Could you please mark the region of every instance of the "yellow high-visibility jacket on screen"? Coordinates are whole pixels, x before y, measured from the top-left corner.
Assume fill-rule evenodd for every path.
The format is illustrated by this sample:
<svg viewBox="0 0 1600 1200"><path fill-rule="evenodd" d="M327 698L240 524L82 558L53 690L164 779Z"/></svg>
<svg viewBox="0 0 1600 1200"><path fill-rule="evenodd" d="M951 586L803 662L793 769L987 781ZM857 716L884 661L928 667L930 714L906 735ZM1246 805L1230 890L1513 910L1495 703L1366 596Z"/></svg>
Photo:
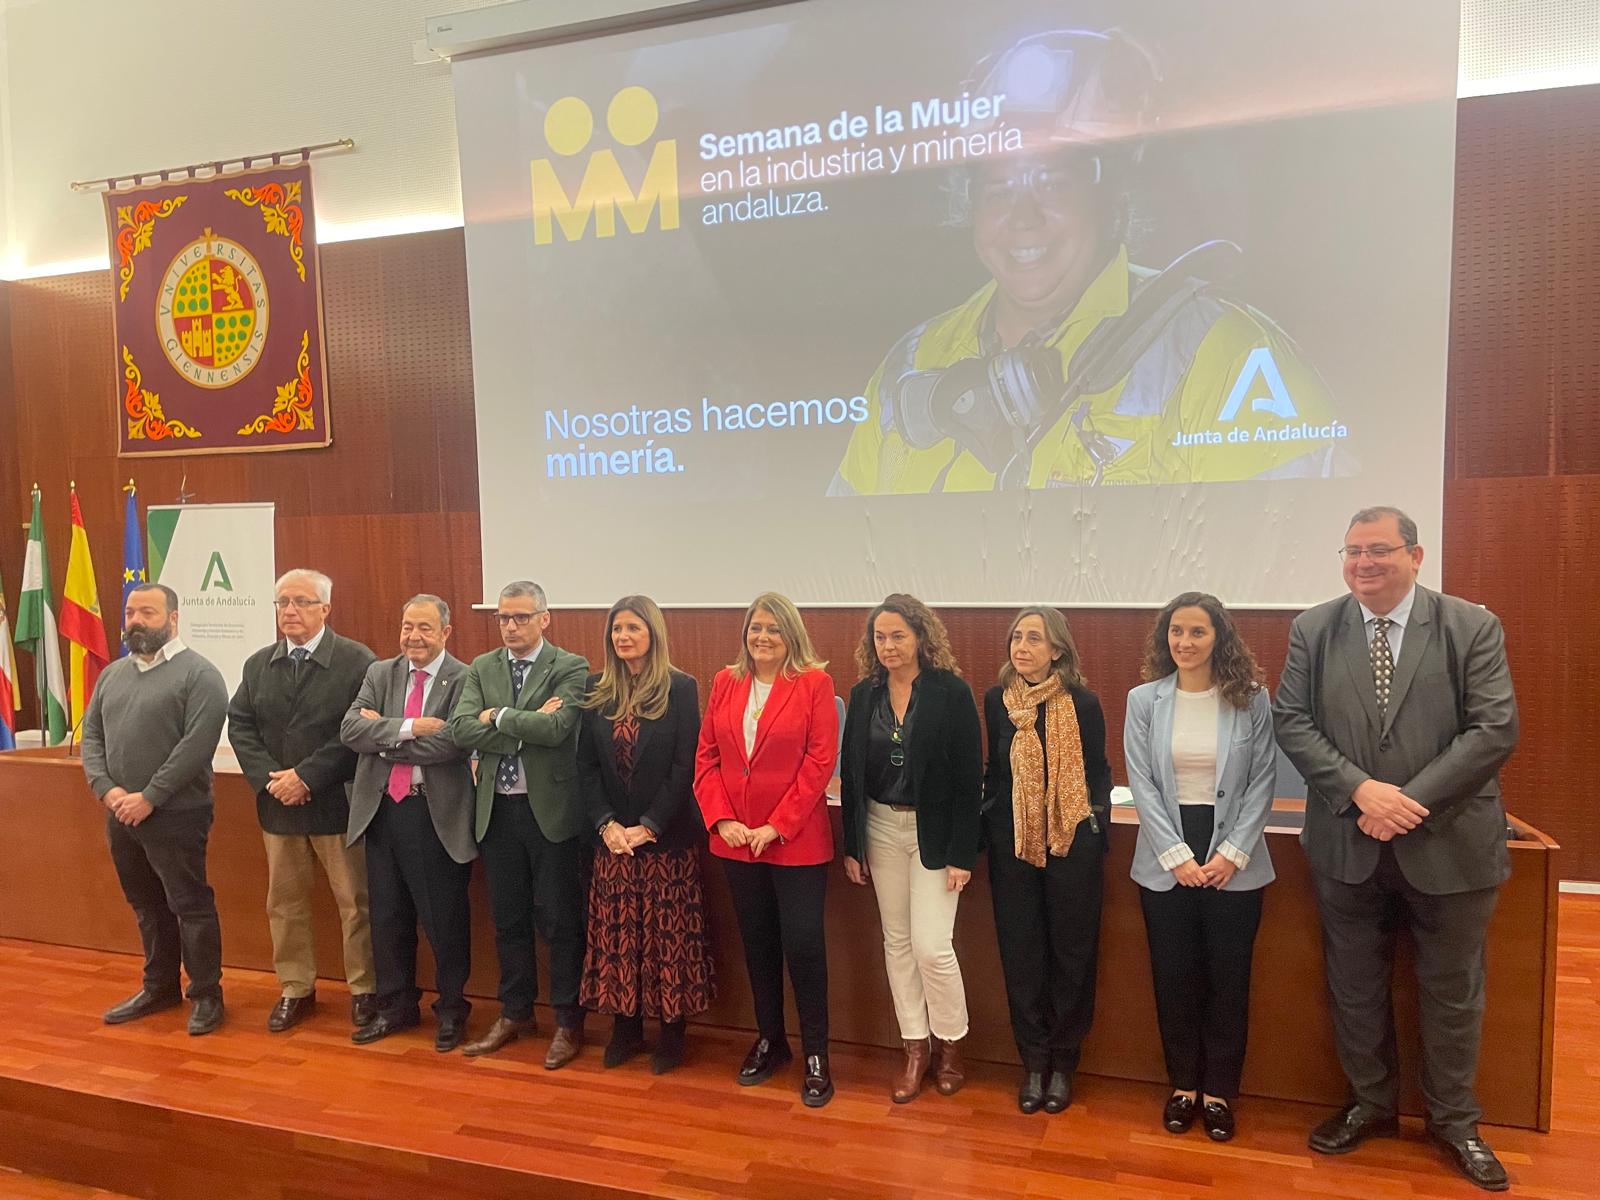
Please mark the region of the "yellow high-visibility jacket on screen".
<svg viewBox="0 0 1600 1200"><path fill-rule="evenodd" d="M1282 331L1245 308L1203 291L1186 305L1121 380L1108 389L1074 403L1036 444L1026 482L1031 489L1091 482L1130 484L1232 481L1269 477L1320 477L1345 473L1347 427L1335 417L1326 386ZM927 322L919 332L911 362L882 363L868 384L869 417L856 427L839 468L839 480L857 495L992 490L996 475L950 438L921 451L907 444L884 412L879 389L886 370L935 370L981 354L980 327L996 286L990 281L962 305ZM1074 352L1102 321L1122 316L1129 306L1131 279L1153 273L1129 265L1125 247L1112 258L1050 338L1061 357L1064 376Z"/></svg>

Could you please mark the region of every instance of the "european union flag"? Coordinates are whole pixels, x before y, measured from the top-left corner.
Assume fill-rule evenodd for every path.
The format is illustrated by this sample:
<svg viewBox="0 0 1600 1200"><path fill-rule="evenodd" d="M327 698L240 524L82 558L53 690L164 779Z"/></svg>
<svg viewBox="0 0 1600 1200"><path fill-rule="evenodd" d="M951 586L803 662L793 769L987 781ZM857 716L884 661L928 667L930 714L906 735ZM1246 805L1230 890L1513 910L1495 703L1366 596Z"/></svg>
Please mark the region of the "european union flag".
<svg viewBox="0 0 1600 1200"><path fill-rule="evenodd" d="M140 530L136 498L136 489L131 480L125 489L127 493L123 551L122 599L124 609L129 594L134 588L147 582L147 576L144 539ZM130 652L124 643L121 654L125 656ZM121 613L117 622L121 624Z"/></svg>

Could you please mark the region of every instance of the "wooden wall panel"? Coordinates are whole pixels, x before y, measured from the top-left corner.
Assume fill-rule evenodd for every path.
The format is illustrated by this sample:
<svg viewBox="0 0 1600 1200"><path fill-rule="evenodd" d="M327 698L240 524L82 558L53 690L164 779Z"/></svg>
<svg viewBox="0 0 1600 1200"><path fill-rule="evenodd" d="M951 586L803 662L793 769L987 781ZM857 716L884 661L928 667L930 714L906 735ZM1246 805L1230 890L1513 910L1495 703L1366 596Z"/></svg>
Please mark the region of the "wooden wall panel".
<svg viewBox="0 0 1600 1200"><path fill-rule="evenodd" d="M1600 473L1600 169L1600 140L1593 134L1600 119L1600 85L1473 99L1459 105L1456 215L1447 432L1450 474L1458 479Z"/></svg>
<svg viewBox="0 0 1600 1200"><path fill-rule="evenodd" d="M170 502L184 479L197 502L272 500L278 505L278 566L314 565L335 576L335 625L386 654L394 643L398 605L415 590L437 590L457 607L455 651L465 658L496 643L493 621L467 607L478 598L480 561L469 327L462 232L458 230L328 246L322 249L334 444L311 452L117 461L113 427L118 381L110 351L110 276L102 272L0 285L0 563L14 598L22 554L16 531L34 478L44 487L57 587L66 565L67 481L76 479L95 550L102 598L119 595L120 483L135 475L145 502ZM1568 634L1600 606L1600 477L1600 138L1600 86L1470 100L1459 107L1456 234L1446 435L1445 529L1423 535L1446 558L1445 587L1491 607L1505 619L1524 711L1524 740L1506 775L1511 806L1564 843L1563 873L1600 880L1600 815L1574 784L1595 774L1597 708L1580 666L1568 662ZM1105 702L1114 770L1119 778L1123 697L1135 682L1149 612L1095 609L1071 615L1090 681ZM670 614L675 659L704 686L738 648L737 613L681 609ZM944 613L964 672L980 691L995 678L1009 613L967 608ZM818 610L807 617L841 693L855 679L851 658L864 610ZM1243 613L1240 624L1274 682L1281 666L1289 614ZM597 661L600 615L559 611L560 580L546 580L558 609L551 637ZM1330 560L1329 595L1340 587Z"/></svg>
<svg viewBox="0 0 1600 1200"><path fill-rule="evenodd" d="M1600 880L1600 816L1583 788L1600 759L1591 730L1600 713L1583 656L1573 653L1573 636L1600 606L1600 270L1600 86L1472 99L1459 105L1456 208L1443 543L1446 588L1492 608L1504 621L1522 716L1522 743L1502 776L1511 806L1564 844L1564 877Z"/></svg>

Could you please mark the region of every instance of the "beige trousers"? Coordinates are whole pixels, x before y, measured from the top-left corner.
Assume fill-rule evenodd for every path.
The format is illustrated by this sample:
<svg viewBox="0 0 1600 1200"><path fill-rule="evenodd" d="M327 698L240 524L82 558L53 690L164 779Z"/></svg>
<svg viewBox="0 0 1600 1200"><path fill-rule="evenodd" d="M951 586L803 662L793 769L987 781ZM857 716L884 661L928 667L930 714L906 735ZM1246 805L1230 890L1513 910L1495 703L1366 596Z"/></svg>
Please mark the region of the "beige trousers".
<svg viewBox="0 0 1600 1200"><path fill-rule="evenodd" d="M915 812L897 812L886 806L867 801L866 852L871 879L880 911L887 973L903 1040L920 1040L931 1035L950 1042L964 1038L969 1028L963 981L951 938L960 893L946 888L946 871L924 869L919 855Z"/></svg>
<svg viewBox="0 0 1600 1200"><path fill-rule="evenodd" d="M364 846L345 847L343 835L281 835L264 833L268 867L267 913L273 945L275 969L284 997L299 998L311 995L317 978L311 900L316 861L322 863L341 918L345 975L352 994L374 994L376 987L369 923L369 911Z"/></svg>

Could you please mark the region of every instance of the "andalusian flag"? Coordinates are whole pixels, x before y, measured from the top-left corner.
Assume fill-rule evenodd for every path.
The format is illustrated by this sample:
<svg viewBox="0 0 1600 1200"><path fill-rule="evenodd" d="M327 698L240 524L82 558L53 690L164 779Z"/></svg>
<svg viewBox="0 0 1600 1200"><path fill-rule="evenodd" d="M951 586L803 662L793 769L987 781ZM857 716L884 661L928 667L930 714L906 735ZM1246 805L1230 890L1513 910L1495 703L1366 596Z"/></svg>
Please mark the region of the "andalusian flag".
<svg viewBox="0 0 1600 1200"><path fill-rule="evenodd" d="M15 748L16 715L21 693L15 662L9 617L6 607L3 582L0 582L0 751Z"/></svg>
<svg viewBox="0 0 1600 1200"><path fill-rule="evenodd" d="M71 493L71 540L61 615L61 630L68 640L70 661L69 692L71 729L79 729L99 673L109 664L109 652L103 617L100 606L90 550L75 488Z"/></svg>
<svg viewBox="0 0 1600 1200"><path fill-rule="evenodd" d="M46 745L55 745L66 739L68 730L66 689L56 619L50 591L50 578L41 512L41 494L35 489L32 496L32 511L15 635L16 643L34 655L36 687L43 700L40 725Z"/></svg>

